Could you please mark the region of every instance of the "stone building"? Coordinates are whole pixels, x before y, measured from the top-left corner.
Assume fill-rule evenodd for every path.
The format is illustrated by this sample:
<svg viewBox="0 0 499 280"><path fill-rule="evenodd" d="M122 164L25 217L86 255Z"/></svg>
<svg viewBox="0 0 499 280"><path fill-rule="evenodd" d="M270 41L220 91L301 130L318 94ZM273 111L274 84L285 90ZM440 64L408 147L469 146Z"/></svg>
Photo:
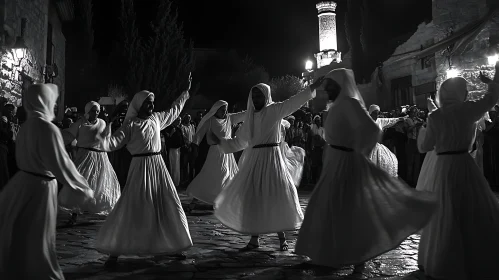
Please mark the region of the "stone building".
<svg viewBox="0 0 499 280"><path fill-rule="evenodd" d="M492 60L489 64L489 57L499 52L499 44L498 11L499 1L481 0L472 1L462 0L433 0L432 15L432 22L420 24L416 32L404 43L399 46L392 55L373 75L368 95L376 95L376 102L384 111L403 105L416 105L422 108L426 108L426 98L435 94L441 84L450 74L462 76L470 82L469 91L476 97L482 96L487 87L479 81L478 76L480 71L491 74L493 67Z"/></svg>
<svg viewBox="0 0 499 280"><path fill-rule="evenodd" d="M0 42L1 54L0 95L17 106L22 106L22 93L31 83L49 82L59 85L60 94L59 103L64 104L65 82L65 38L62 32L61 3L66 1L44 0L0 0L0 23L4 31ZM17 43L23 41L26 48L22 49L15 49ZM60 107L59 114L64 110Z"/></svg>

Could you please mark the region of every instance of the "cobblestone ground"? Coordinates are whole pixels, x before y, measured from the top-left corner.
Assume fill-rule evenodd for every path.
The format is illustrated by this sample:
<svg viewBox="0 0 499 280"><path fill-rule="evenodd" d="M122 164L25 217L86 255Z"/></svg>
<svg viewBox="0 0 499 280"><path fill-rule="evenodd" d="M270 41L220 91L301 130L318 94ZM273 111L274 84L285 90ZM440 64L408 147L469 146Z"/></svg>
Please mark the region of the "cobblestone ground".
<svg viewBox="0 0 499 280"><path fill-rule="evenodd" d="M326 271L297 269L292 266L307 260L293 253L298 231L287 232L291 249L287 252L279 252L277 235L266 235L261 238L261 248L252 252L239 253L237 249L244 246L250 238L237 233L223 226L206 206L201 206L187 217L194 245L187 253L188 259L180 261L168 258L157 260L151 258L120 257L118 268L111 270L105 269L103 265L107 256L99 253L93 248L97 232L105 218L97 215L82 216L74 227L64 226L69 214L61 212L58 217L57 249L60 263L67 279L173 279L177 280L188 279L378 279L402 280L424 279L417 270L417 252L419 235L410 236L400 247L369 262L362 274L352 274L353 268L349 267L338 271ZM309 193L300 193L300 201L304 209L308 201ZM182 192L180 196L185 205L190 201Z"/></svg>

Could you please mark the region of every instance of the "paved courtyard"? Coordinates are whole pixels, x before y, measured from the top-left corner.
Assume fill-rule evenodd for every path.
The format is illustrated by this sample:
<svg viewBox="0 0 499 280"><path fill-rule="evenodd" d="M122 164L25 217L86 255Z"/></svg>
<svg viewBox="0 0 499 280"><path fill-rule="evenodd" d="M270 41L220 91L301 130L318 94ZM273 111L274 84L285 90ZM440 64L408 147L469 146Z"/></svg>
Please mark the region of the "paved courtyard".
<svg viewBox="0 0 499 280"><path fill-rule="evenodd" d="M244 246L250 238L224 227L213 215L209 207L201 207L188 217L190 230L195 246L187 251L187 259L181 261L168 258L161 259L132 257L120 258L118 267L110 270L103 267L107 256L99 253L93 248L97 232L105 218L93 215L82 216L74 227L66 227L64 224L68 217L67 213L59 212L58 225L57 246L59 261L67 279L173 279L177 280L188 279L378 279L403 280L424 279L417 270L417 250L419 239L418 235L411 236L398 248L383 255L368 263L362 274L352 274L353 268L349 267L338 271L312 270L299 269L292 266L302 263L307 259L293 254L297 231L287 232L291 249L287 252L279 252L277 235L268 235L261 237L261 248L251 252L239 253L237 249ZM300 196L301 205L305 208L310 193L302 192ZM183 203L189 203L188 197L180 193Z"/></svg>

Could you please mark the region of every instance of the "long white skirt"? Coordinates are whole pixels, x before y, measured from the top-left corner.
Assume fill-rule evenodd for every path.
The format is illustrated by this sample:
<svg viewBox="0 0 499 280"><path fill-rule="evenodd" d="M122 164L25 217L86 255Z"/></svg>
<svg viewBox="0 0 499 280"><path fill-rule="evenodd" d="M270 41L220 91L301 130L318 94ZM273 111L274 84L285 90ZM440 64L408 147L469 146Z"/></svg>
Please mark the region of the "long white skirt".
<svg viewBox="0 0 499 280"><path fill-rule="evenodd" d="M109 215L98 233L96 244L96 249L101 252L112 255L158 255L182 251L192 246L192 242L188 227L188 223L175 187L169 175L161 155L155 155L147 157L136 157L132 159L126 185L122 194L114 209Z"/></svg>
<svg viewBox="0 0 499 280"><path fill-rule="evenodd" d="M59 194L59 204L63 210L79 213L83 211L107 215L112 211L121 194L120 185L115 172L109 160L107 153L103 152L97 152L79 148L74 162L80 174L87 179L89 186L94 192L95 201L89 201L79 205L73 205L71 196L75 195L73 191L68 187L63 187Z"/></svg>
<svg viewBox="0 0 499 280"><path fill-rule="evenodd" d="M433 170L434 170L437 157L436 152L433 150L426 153L421 169L418 179L416 190L423 191L428 191L432 192L435 191L435 185L431 184L432 178L431 178Z"/></svg>
<svg viewBox="0 0 499 280"><path fill-rule="evenodd" d="M215 216L226 226L238 232L251 235L273 233L298 229L303 219L303 214L299 202L297 191L294 185L293 179L281 154L281 148L278 146L253 149L249 148L245 150L240 160L239 171L232 180L222 191L215 201Z"/></svg>
<svg viewBox="0 0 499 280"><path fill-rule="evenodd" d="M310 257L315 264L339 268L344 265L358 264L373 258L395 248L410 235L424 227L429 221L436 207L436 198L432 193L415 191L397 178L391 176L376 166L363 155L355 152L346 152L326 147L325 160L320 178L309 201L304 220L300 230L295 250L296 254L304 255Z"/></svg>
<svg viewBox="0 0 499 280"><path fill-rule="evenodd" d="M282 154L286 163L287 168L293 179L296 188L298 188L300 184L303 172L303 168L305 161L305 156L306 154L304 149L300 147L296 146L289 147L287 143L283 141L281 144Z"/></svg>
<svg viewBox="0 0 499 280"><path fill-rule="evenodd" d="M56 180L48 181L24 172L18 172L5 187L0 196L0 279L48 279L65 279L58 263L56 252L56 232L57 198L58 187Z"/></svg>
<svg viewBox="0 0 499 280"><path fill-rule="evenodd" d="M169 165L171 176L171 178L175 186L179 186L180 182L180 148L176 149L169 149L168 152L168 157Z"/></svg>
<svg viewBox="0 0 499 280"><path fill-rule="evenodd" d="M216 198L238 171L238 167L233 155L234 154L224 154L217 144L209 148L206 160L200 172L189 185L186 191L189 195L209 204L213 205Z"/></svg>
<svg viewBox="0 0 499 280"><path fill-rule="evenodd" d="M499 203L472 157L468 153L459 155L435 155L435 159L427 174L428 178L427 188L435 191L439 199L439 208L429 224L423 229L419 246L418 263L423 266L427 275L439 279L467 280L472 279L497 279L497 266L499 262Z"/></svg>
<svg viewBox="0 0 499 280"><path fill-rule="evenodd" d="M396 155L390 151L387 147L380 143L376 143L375 147L374 147L369 156L370 160L377 166L389 174L394 177L398 177L398 161Z"/></svg>

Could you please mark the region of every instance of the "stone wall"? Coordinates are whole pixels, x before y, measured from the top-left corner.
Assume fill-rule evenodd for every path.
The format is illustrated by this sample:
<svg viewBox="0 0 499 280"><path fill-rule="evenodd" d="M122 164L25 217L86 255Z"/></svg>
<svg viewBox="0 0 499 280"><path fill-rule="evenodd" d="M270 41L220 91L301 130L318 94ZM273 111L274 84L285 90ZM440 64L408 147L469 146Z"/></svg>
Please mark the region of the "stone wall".
<svg viewBox="0 0 499 280"><path fill-rule="evenodd" d="M434 43L434 37L435 27L433 22L429 23L421 23L415 33L404 43L398 46L390 58L383 63L383 68L382 72L383 80L383 84L378 92L377 97L379 106L384 110L392 109L394 106L394 97L391 91L391 80L407 76L412 76L412 87L435 81L436 75L435 63L430 67L422 69L421 60L408 59L397 62L393 62L398 58L409 53L415 52L420 50L421 46L428 47Z"/></svg>
<svg viewBox="0 0 499 280"><path fill-rule="evenodd" d="M23 80L20 73L24 73L28 79L35 81L43 81L43 67L45 64L46 27L47 28L49 0L3 0L5 12L4 23L15 31L16 36L21 35L21 19L26 17L27 21L24 37L24 40L28 48L23 59L19 59L12 50L7 49L2 53L1 64L2 64L0 82L0 95L5 97L11 102L17 105L21 105L21 96Z"/></svg>
<svg viewBox="0 0 499 280"><path fill-rule="evenodd" d="M21 36L21 19L26 17L27 21L25 30L24 39L27 49L23 58L19 58L13 50L6 48L2 53L1 62L0 91L0 95L6 98L17 106L21 106L21 95L24 88L33 82L45 82L44 72L46 63L48 22L52 22L53 30L54 60L58 67L58 75L53 82L58 84L62 97L64 92L65 68L65 40L62 31L61 23L54 7L50 5L51 0L1 0L4 8L4 24L13 29L16 36Z"/></svg>
<svg viewBox="0 0 499 280"><path fill-rule="evenodd" d="M483 71L491 76L494 66L488 65L487 58L487 53L489 46L489 38L491 34L498 33L498 24L494 22L490 22L474 40L465 48L463 52L451 57L451 65L460 71L460 75L468 80L470 93L474 95L474 98L481 96L486 91L486 86L479 81L478 76L479 72ZM435 36L435 41L439 41L450 35L450 30L458 30L470 23L480 19L486 15L489 11L489 7L486 0L477 0L473 1L461 0L433 0L433 16L436 29ZM446 78L446 72L449 68L447 52L443 51L436 54L437 68L437 80L437 89Z"/></svg>

